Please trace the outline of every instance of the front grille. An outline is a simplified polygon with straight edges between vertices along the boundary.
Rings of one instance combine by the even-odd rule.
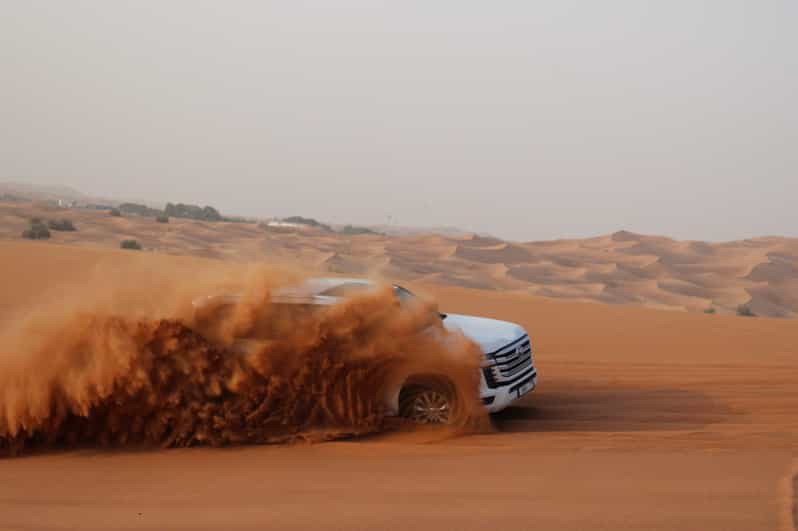
[[[492,353],[486,355],[489,365],[483,369],[487,385],[491,388],[511,384],[528,373],[534,363],[530,341],[527,335]]]

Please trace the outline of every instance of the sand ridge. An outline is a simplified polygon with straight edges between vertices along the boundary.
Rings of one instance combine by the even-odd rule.
[[[656,308],[696,312],[734,313],[743,304],[760,316],[791,318],[798,316],[798,239],[770,237],[719,243],[673,240],[665,237],[641,235],[625,231],[595,238],[520,243],[473,235],[463,236],[423,235],[391,236],[373,235],[349,236],[316,230],[267,230],[253,223],[212,223],[172,218],[167,225],[145,217],[110,217],[107,212],[46,207],[29,203],[0,203],[0,240],[17,242],[31,217],[71,219],[78,228],[78,232],[53,232],[50,242],[84,246],[118,247],[122,239],[137,239],[150,252],[241,261],[265,260],[278,261],[329,273],[355,276],[374,275],[399,281],[429,282],[472,288],[530,293],[551,297],[616,304],[634,304]]]

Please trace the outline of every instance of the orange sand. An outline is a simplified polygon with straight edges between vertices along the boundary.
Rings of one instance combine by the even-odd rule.
[[[386,434],[348,441],[310,445],[128,452],[76,451],[0,460],[0,529],[435,529],[749,530],[789,529],[791,506],[789,482],[798,454],[798,331],[794,321],[668,312],[635,307],[577,303],[516,294],[492,292],[420,282],[414,288],[439,300],[442,309],[514,320],[526,326],[533,338],[540,372],[540,389],[494,419],[494,433],[452,438],[440,429]],[[59,286],[80,282],[97,263],[124,263],[135,258],[126,252],[25,242],[1,244],[0,323],[14,322],[20,309]],[[135,260],[185,267],[188,275],[219,266],[213,261],[140,253]]]

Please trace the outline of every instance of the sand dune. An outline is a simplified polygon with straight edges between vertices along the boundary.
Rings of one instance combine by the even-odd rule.
[[[473,235],[458,237],[435,235],[386,236],[375,235],[347,236],[319,231],[268,231],[250,223],[208,223],[174,218],[166,225],[149,218],[135,217],[114,218],[104,212],[47,208],[28,203],[0,203],[0,239],[17,242],[31,217],[72,219],[78,227],[78,232],[53,232],[50,242],[84,246],[117,247],[122,239],[138,239],[148,251],[239,261],[268,260],[314,267],[319,271],[347,275],[371,274],[402,281],[428,280],[444,284],[545,295],[583,301],[638,305],[684,311],[700,312],[711,309],[719,313],[733,314],[739,305],[747,305],[756,315],[792,318],[798,316],[798,239],[770,237],[720,243],[681,241],[623,231],[596,238],[517,243]]]
[[[439,430],[391,433],[343,442],[304,445],[139,452],[71,451],[0,461],[0,529],[323,529],[458,529],[533,528],[559,530],[618,529],[789,530],[793,462],[798,454],[798,330],[792,321],[668,312],[622,305],[590,304],[447,285],[460,281],[453,275],[411,285],[416,291],[439,301],[443,310],[478,314],[519,322],[532,333],[541,377],[541,387],[518,405],[495,417],[492,432],[456,438]],[[111,287],[129,268],[182,271],[196,277],[235,266],[223,261],[53,243],[1,242],[0,326],[14,321],[43,302],[58,303],[65,289],[90,290],[100,277]],[[635,290],[657,290],[651,281]]]

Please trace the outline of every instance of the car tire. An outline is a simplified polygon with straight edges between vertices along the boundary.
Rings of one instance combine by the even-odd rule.
[[[457,391],[454,385],[444,378],[429,376],[410,378],[401,389],[399,397],[399,416],[420,424],[451,424],[457,417],[459,410],[459,399]]]

